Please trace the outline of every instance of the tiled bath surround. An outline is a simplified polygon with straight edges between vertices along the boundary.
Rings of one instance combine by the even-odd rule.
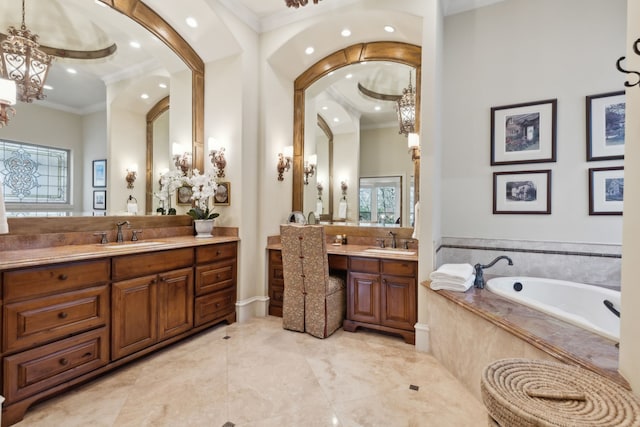
[[[621,245],[530,241],[443,237],[436,247],[436,267],[446,263],[487,264],[499,255],[508,255],[513,261],[512,267],[502,260],[486,271],[487,276],[526,276],[550,278],[596,285],[620,290],[621,264]]]

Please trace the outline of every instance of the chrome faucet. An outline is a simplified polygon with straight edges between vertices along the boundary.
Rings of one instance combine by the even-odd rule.
[[[497,262],[502,259],[506,259],[508,261],[508,265],[512,266],[513,264],[512,260],[507,256],[502,255],[496,258],[487,265],[482,265],[478,263],[474,265],[475,275],[474,286],[480,289],[484,288],[485,284],[483,274],[483,269],[489,268],[493,266]]]
[[[116,242],[121,243],[124,241],[123,237],[122,228],[123,225],[128,225],[130,224],[129,221],[122,221],[124,222],[116,223],[117,229],[117,233]]]
[[[389,234],[390,235],[392,239],[391,244],[391,248],[397,248],[396,235],[398,233],[394,233],[390,231]]]

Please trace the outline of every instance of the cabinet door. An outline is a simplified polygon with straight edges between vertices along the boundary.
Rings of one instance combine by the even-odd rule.
[[[155,274],[134,279],[113,283],[112,290],[112,358],[114,360],[135,352],[155,343],[157,339],[157,290],[156,283],[158,278]]]
[[[412,277],[407,277],[382,275],[381,310],[381,324],[385,326],[407,330],[413,330],[417,319],[417,309],[416,280]]]
[[[178,270],[161,274],[159,275],[158,286],[158,301],[159,305],[158,324],[159,328],[158,333],[158,339],[161,340],[187,331],[193,327],[193,309],[194,297],[193,272],[192,267]]]
[[[380,283],[378,274],[351,272],[349,274],[347,300],[347,318],[350,320],[371,323],[379,323],[380,319]]]

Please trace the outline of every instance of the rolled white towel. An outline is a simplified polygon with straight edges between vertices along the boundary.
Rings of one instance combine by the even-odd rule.
[[[433,281],[443,280],[455,283],[464,284],[468,281],[469,277],[474,274],[474,268],[469,264],[444,264],[430,274],[430,279]]]
[[[473,285],[475,278],[475,274],[472,274],[465,282],[461,283],[456,281],[438,280],[432,281],[430,285],[431,289],[436,290],[448,290],[452,291],[465,292]]]

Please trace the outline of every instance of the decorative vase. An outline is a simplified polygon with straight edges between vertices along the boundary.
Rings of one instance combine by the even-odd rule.
[[[194,225],[196,233],[196,237],[200,238],[203,237],[212,237],[212,231],[214,224],[215,219],[203,219],[201,220],[194,220]]]

